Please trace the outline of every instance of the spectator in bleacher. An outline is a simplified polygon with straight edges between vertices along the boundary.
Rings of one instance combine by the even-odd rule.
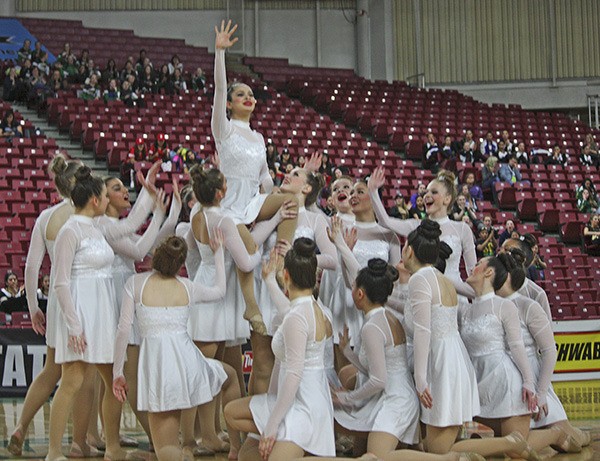
[[[514,221],[509,219],[505,222],[504,227],[504,231],[499,235],[498,242],[499,246],[503,246],[502,245],[506,239],[512,238],[512,234],[515,229],[515,225]]]
[[[473,130],[471,129],[467,129],[465,133],[465,136],[462,141],[463,145],[465,144],[463,143],[468,143],[469,147],[469,150],[475,152],[477,148],[477,144],[474,138]]]
[[[505,129],[502,132],[500,141],[504,142],[504,147],[505,145],[506,152],[511,153],[513,152],[513,143],[511,142],[510,135],[509,131]]]
[[[72,78],[72,82],[78,84],[84,85],[88,79],[89,77],[89,73],[87,67],[82,64],[78,66],[78,71],[76,75]]]
[[[139,74],[143,74],[142,73],[149,62],[145,48],[141,48],[139,53],[139,57],[136,63],[136,69],[138,73]],[[152,67],[151,63],[150,66]]]
[[[422,196],[426,193],[426,185],[423,183],[419,182],[417,191],[412,194],[410,199],[410,203],[412,207],[416,207],[416,203],[417,197]]]
[[[64,65],[62,66],[66,66],[68,62],[68,58],[71,57],[73,58],[74,62],[76,62],[76,56],[72,53],[70,43],[66,42],[63,46],[63,50],[58,54],[57,59],[59,61]]]
[[[493,233],[494,239],[498,239],[499,232],[498,231],[493,225],[491,215],[487,215],[483,217],[482,223],[484,227],[488,230],[488,233]]]
[[[172,56],[171,60],[168,65],[169,74],[174,76],[175,72],[175,69],[179,69],[182,74],[183,72],[183,64],[180,60],[177,54],[176,54]]]
[[[199,66],[191,77],[191,88],[195,91],[200,91],[205,89],[206,83],[206,77],[202,68]]]
[[[40,287],[37,289],[36,296],[38,301],[38,305],[42,311],[42,312],[46,312],[47,303],[48,299],[50,284],[50,278],[48,274],[42,275]]]
[[[5,284],[4,288],[0,289],[0,312],[11,313],[17,311],[25,311],[27,308],[24,285],[19,286],[18,276],[10,270],[5,273]]]
[[[598,154],[594,154],[590,144],[586,144],[583,149],[579,157],[580,163],[584,166],[598,166],[599,162],[599,158]]]
[[[120,90],[116,79],[111,79],[109,82],[109,86],[105,91],[104,89],[103,97],[105,102],[112,101],[120,100]]]
[[[451,218],[456,221],[462,221],[464,216],[468,216],[471,222],[478,220],[475,214],[470,208],[470,204],[467,200],[466,196],[462,194],[458,194],[451,213]]]
[[[527,269],[527,277],[533,281],[541,280],[545,280],[545,270],[547,267],[542,255],[539,254],[539,247],[536,239],[531,247],[533,255],[533,259],[531,264]]]
[[[16,67],[11,67],[8,71],[3,83],[3,98],[5,101],[12,102],[16,100],[18,95],[19,87],[21,82],[18,76]]]
[[[528,166],[529,166],[530,162],[529,154],[528,153],[524,142],[519,142],[515,151],[515,155],[519,164],[524,164]]]
[[[329,195],[326,200],[325,206],[324,207],[320,207],[324,213],[328,216],[332,216],[336,214],[337,211],[335,207],[333,196]]]
[[[284,174],[286,173],[287,166],[290,164],[294,166],[294,163],[291,157],[291,156],[290,152],[288,148],[283,148],[281,153],[279,157],[279,171]]]
[[[415,205],[409,210],[409,214],[410,218],[415,219],[420,219],[418,220],[426,219],[427,215],[424,203],[424,196],[419,194],[416,198]]]
[[[402,193],[398,192],[395,197],[394,201],[395,201],[394,205],[388,210],[388,214],[392,217],[399,219],[409,219],[409,208]]]
[[[95,63],[93,59],[89,59],[87,67],[88,71],[88,75],[90,76],[94,74],[98,77],[98,81],[100,81],[102,74],[101,70],[99,68]]]
[[[584,188],[581,193],[580,197],[577,200],[577,207],[580,212],[585,213],[592,213],[598,211],[598,203],[594,197],[593,198],[589,190]]]
[[[100,99],[101,94],[100,93],[100,88],[98,82],[98,78],[96,74],[92,74],[88,79],[81,91],[81,98],[85,100],[95,100]]]
[[[140,72],[139,86],[142,93],[157,93],[157,83],[152,66],[146,65],[141,74]]]
[[[469,186],[467,184],[463,184],[458,190],[458,192],[465,196],[467,204],[472,211],[476,212],[480,209],[477,203],[477,200],[471,195]],[[480,189],[478,186],[476,188]]]
[[[46,76],[47,78],[50,74],[50,67],[47,62],[48,57],[46,53],[44,53],[41,58],[39,62],[32,64],[39,69],[40,73]]]
[[[600,256],[600,215],[594,213],[590,218],[583,230],[583,234],[586,253],[590,255],[596,256]]]
[[[172,82],[174,91],[178,94],[182,94],[186,92],[187,90],[187,84],[184,78],[183,78],[181,70],[178,68],[176,68],[173,74],[172,78]]]
[[[147,146],[145,141],[143,137],[138,137],[134,146],[131,147],[129,153],[129,158],[135,161],[145,161],[149,158],[149,154]]]
[[[62,69],[63,75],[70,82],[74,82],[74,80],[77,76],[79,71],[78,67],[76,64],[76,60],[74,56],[70,55],[67,59],[67,63],[63,65]]]
[[[491,156],[493,157],[488,158],[484,165],[482,169],[482,190],[493,190],[494,186],[494,183],[500,181],[498,175],[498,171],[500,168],[497,157]]]
[[[84,48],[81,53],[81,54],[77,60],[80,66],[81,65],[85,65],[86,67],[88,66],[89,56],[89,50]]]
[[[458,161],[462,162],[463,163],[469,163],[473,164],[475,160],[474,152],[473,151],[470,147],[471,143],[469,141],[465,141],[462,145],[462,150],[459,152],[458,157]]]
[[[134,75],[137,79],[137,72],[132,62],[133,61],[128,60],[120,74],[120,80],[123,81],[127,80],[129,75]]]
[[[122,183],[132,189],[134,189],[136,184],[135,179],[135,168],[134,168],[136,161],[142,161],[146,160],[148,154],[146,144],[142,137],[138,137],[134,146],[131,147],[126,160],[121,163],[120,168],[120,176]]]
[[[33,67],[30,59],[26,59],[18,68],[18,74],[19,76],[24,82],[29,80],[31,78],[32,70],[33,72]]]
[[[164,64],[161,68],[158,75],[157,82],[157,92],[169,95],[173,93],[173,88],[169,71],[167,64]]]
[[[323,178],[325,178],[327,182],[333,175],[333,171],[335,167],[330,160],[329,157],[328,153],[324,152],[322,155],[322,161],[321,165],[319,169],[319,173],[325,177]],[[286,165],[286,169],[287,171],[287,167]]]
[[[500,163],[508,163],[508,160],[511,154],[506,148],[505,142],[501,139],[498,143],[498,149],[497,156],[499,160]]]
[[[522,181],[522,176],[519,170],[518,166],[518,162],[516,156],[512,155],[509,159],[508,163],[501,166],[498,172],[498,177],[500,181],[508,183],[511,185]]]
[[[17,59],[18,62],[21,63],[28,59],[31,60],[31,52],[32,54],[31,46],[31,42],[29,39],[25,39],[23,43],[23,46],[18,50]]]
[[[545,165],[556,165],[567,166],[568,158],[567,154],[562,153],[559,144],[555,144],[552,149],[552,153],[550,157],[545,161]]]
[[[494,232],[490,232],[489,229],[482,224],[478,225],[478,237],[475,242],[476,247],[476,251],[478,259],[486,257],[490,257],[495,255],[498,244],[495,237]]]
[[[135,106],[135,103],[138,97],[136,93],[132,88],[129,80],[124,80],[121,86],[121,93],[120,97],[124,104],[130,107]]]
[[[484,162],[491,156],[497,156],[498,146],[496,142],[493,138],[493,133],[490,131],[488,131],[485,138],[481,144],[479,152],[480,154],[479,159]]]
[[[153,162],[161,158],[163,161],[170,160],[170,152],[171,150],[168,144],[164,133],[158,133],[151,149],[147,158],[148,160]]]
[[[40,41],[36,41],[34,45],[34,49],[32,53],[31,54],[31,59],[33,63],[37,63],[41,62],[42,58],[43,54],[44,56],[45,54],[47,59],[47,54],[42,48],[42,44]]]
[[[444,143],[441,150],[441,168],[455,172],[456,172],[456,161],[457,157],[456,153],[454,149],[454,144],[451,136],[447,135],[444,138]]]
[[[117,80],[120,78],[120,74],[117,68],[115,60],[111,58],[109,59],[105,68],[102,72],[102,81],[105,83],[109,82],[112,78]]]
[[[279,161],[279,155],[277,151],[276,147],[272,141],[273,140],[269,140],[266,145],[266,154],[267,164],[269,168],[275,170],[273,171],[278,171]]]
[[[15,137],[23,137],[23,131],[22,127],[15,117],[12,109],[5,110],[5,112],[1,122],[0,123],[0,137],[4,138],[10,141]]]
[[[585,144],[589,144],[592,154],[594,154],[598,155],[599,153],[598,146],[594,139],[593,134],[589,132],[586,136],[585,140]]]
[[[483,200],[483,193],[481,187],[476,183],[475,178],[475,173],[471,172],[467,173],[465,177],[465,183],[469,189],[468,189],[470,196],[474,198],[475,200],[479,201]]]
[[[590,196],[596,200],[597,202],[598,200],[598,194],[594,185],[591,179],[587,178],[585,178],[583,182],[583,183],[578,186],[577,187],[575,191],[576,193],[576,198],[577,200],[581,198],[583,190],[586,189],[590,192]]]
[[[55,97],[58,92],[66,89],[65,81],[59,69],[55,69],[52,73],[48,82],[48,86],[52,92]]]
[[[422,163],[422,167],[433,172],[439,168],[439,159],[440,149],[436,141],[435,137],[433,133],[427,133],[427,142],[423,145]]]

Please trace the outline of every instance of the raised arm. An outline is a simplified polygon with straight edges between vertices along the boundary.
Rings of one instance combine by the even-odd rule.
[[[155,240],[155,245],[161,242],[167,237],[175,234],[175,230],[178,223],[180,213],[182,207],[181,198],[179,194],[179,188],[176,180],[174,178],[173,183],[173,193],[168,217],[163,223]]]
[[[40,215],[34,226],[31,237],[25,268],[25,284],[26,296],[28,307],[32,320],[33,320],[41,314],[40,323],[33,321],[33,329],[39,334],[44,334],[44,329],[43,324],[44,316],[40,309],[36,293],[38,286],[39,272],[46,252],[46,248],[42,232],[41,220],[45,218],[44,215]]]
[[[127,218],[114,222],[112,221],[108,224],[102,221],[96,221],[97,226],[104,235],[108,242],[112,242],[116,241],[129,234],[133,234],[145,221],[150,212],[151,212],[154,201],[143,200],[145,201],[137,207],[132,208]]]
[[[414,336],[413,340],[414,354],[414,375],[416,388],[419,393],[423,393],[428,386],[427,377],[428,359],[430,347],[431,331],[430,327],[431,321],[432,289],[426,278],[421,274],[417,273],[412,276],[408,284],[410,305],[413,311],[414,327]]]
[[[251,272],[261,261],[261,253],[257,251],[251,255],[249,254],[236,226],[231,218],[225,216],[217,226],[222,229],[224,240],[224,246],[230,253],[237,267],[243,272]]]
[[[315,222],[314,220],[315,242],[320,252],[317,256],[317,261],[318,267],[322,269],[335,270],[337,267],[338,259],[336,247],[330,240],[327,235],[328,224],[323,216],[315,213],[314,216]]]

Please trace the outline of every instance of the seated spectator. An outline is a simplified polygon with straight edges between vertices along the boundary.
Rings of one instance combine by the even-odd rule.
[[[161,68],[158,75],[157,82],[157,91],[160,93],[170,95],[174,93],[173,86],[171,80],[171,76],[169,72],[168,65],[164,64]]]
[[[180,73],[183,73],[183,64],[180,60],[177,54],[176,54],[174,55],[173,55],[169,64],[168,65],[168,70],[170,75],[173,76],[175,73],[175,69],[179,69]]]
[[[22,63],[22,64],[18,66],[18,76],[24,81],[28,81],[31,77],[33,69],[34,68],[31,62],[31,60],[27,59]]]
[[[477,149],[477,143],[474,138],[473,130],[471,129],[467,129],[465,133],[465,137],[463,138],[462,143],[464,146],[464,143],[468,143],[470,151],[475,152]]]
[[[556,165],[567,166],[568,158],[567,154],[563,154],[560,149],[560,145],[556,143],[553,147],[551,156],[545,161],[545,165]]]
[[[147,160],[153,162],[162,159],[163,162],[170,160],[170,154],[171,150],[167,142],[166,137],[164,133],[158,133],[154,142],[148,153]]]
[[[279,169],[281,173],[285,174],[286,170],[288,164],[294,165],[294,163],[292,159],[291,160],[291,155],[288,148],[283,148],[283,149],[279,157]]]
[[[458,194],[458,195],[451,214],[451,218],[456,221],[462,221],[465,215],[469,217],[470,221],[475,222],[477,218],[474,212],[470,209],[470,205],[467,200],[466,196],[462,194]]]
[[[577,207],[580,212],[585,213],[592,213],[598,211],[598,203],[594,197],[593,198],[589,190],[584,188],[581,193],[581,197],[577,199]]]
[[[590,144],[586,144],[583,149],[579,157],[580,163],[585,166],[599,166],[599,158],[598,153],[594,154]]]
[[[501,248],[505,240],[512,238],[512,234],[516,227],[514,223],[514,221],[509,219],[505,222],[504,226],[504,230],[499,236],[498,240],[498,244]]]
[[[497,240],[498,238],[499,233],[497,229],[493,226],[492,219],[490,215],[487,215],[483,217],[482,224],[488,231],[488,233],[493,233],[494,239]]]
[[[139,161],[147,161],[150,155],[145,141],[143,137],[138,137],[134,146],[131,147],[129,153],[129,158],[134,160],[134,162]]]
[[[325,207],[321,208],[326,215],[328,216],[332,216],[336,214],[337,210],[336,210],[333,197],[329,195],[326,200],[326,202]]]
[[[31,75],[29,80],[27,83],[28,90],[27,101],[29,106],[36,106],[40,100],[46,97],[50,92],[45,74],[42,74],[37,67],[33,67]]]
[[[417,191],[412,194],[410,199],[410,203],[412,207],[416,207],[416,201],[418,196],[423,196],[426,192],[426,185],[423,183],[419,182]]]
[[[64,67],[66,66],[68,62],[68,58],[71,57],[74,63],[75,61],[76,63],[76,57],[73,52],[72,54],[70,43],[66,42],[63,46],[63,50],[59,53],[57,57],[57,61],[60,61]]]
[[[88,66],[89,56],[89,50],[87,49],[83,49],[81,53],[81,54],[77,60],[80,66],[81,65]]]
[[[427,134],[427,141],[424,145],[423,150],[422,161],[422,165],[423,169],[427,169],[433,172],[437,171],[439,167],[439,159],[440,149],[432,132]]]
[[[457,157],[456,153],[454,149],[454,144],[451,136],[447,135],[444,138],[444,143],[440,152],[441,161],[439,166],[444,169],[456,172],[456,163]]]
[[[15,118],[14,113],[12,109],[5,110],[5,112],[1,122],[0,123],[0,138],[6,138],[9,142],[15,137],[23,137],[23,131],[22,127],[19,122]]]
[[[479,161],[484,162],[491,156],[497,156],[498,146],[496,142],[493,138],[493,133],[490,131],[488,131],[485,138],[481,144],[480,147],[478,159]]]
[[[336,166],[330,161],[329,156],[327,152],[323,152],[322,157],[322,162],[318,172],[326,179],[327,183],[333,175],[333,171]],[[286,170],[290,167],[286,164]],[[295,166],[292,161],[292,166]]]
[[[188,173],[193,166],[197,164],[202,164],[204,160],[200,154],[196,152],[191,149],[181,146],[175,151],[175,155],[179,158],[183,167],[183,172]]]
[[[545,270],[547,267],[542,255],[539,254],[539,247],[536,239],[531,247],[533,258],[531,263],[528,268],[528,272],[527,277],[533,281],[541,280],[545,280]]]
[[[45,313],[46,311],[47,303],[49,292],[50,282],[50,278],[48,274],[42,276],[41,282],[41,286],[38,288],[36,293],[38,301],[38,304],[41,310]]]
[[[157,90],[157,83],[152,66],[146,65],[140,74],[139,83],[139,88],[142,93],[155,93]]]
[[[20,64],[26,60],[31,60],[32,49],[31,48],[31,43],[30,39],[25,39],[23,43],[23,46],[18,50],[17,55],[17,59]]]
[[[50,66],[47,61],[48,57],[47,53],[43,52],[42,53],[40,57],[40,60],[33,65],[36,65],[40,71],[40,73],[48,77],[50,76]]]
[[[122,82],[120,97],[124,104],[130,107],[135,106],[138,96],[136,92],[132,89],[131,84],[128,79]]]
[[[583,231],[585,250],[587,254],[595,256],[600,256],[600,215],[594,213],[590,218]]]
[[[469,186],[467,184],[463,184],[459,190],[457,191],[466,197],[466,201],[470,209],[475,212],[478,211],[479,207],[478,208],[477,200],[471,195]]]
[[[519,170],[517,158],[513,154],[509,159],[508,163],[501,166],[498,172],[498,177],[500,181],[508,183],[511,185],[522,181],[522,176]]]
[[[101,70],[99,68],[92,59],[88,59],[88,65],[87,65],[89,76],[90,76],[94,74],[98,77],[98,81],[100,81],[102,74]]]
[[[505,143],[502,139],[498,143],[498,151],[497,156],[499,160],[500,163],[508,163],[508,160],[511,154],[506,148]]]
[[[59,90],[60,91],[65,90],[66,88],[65,82],[61,73],[58,69],[55,69],[52,74],[48,83],[48,87],[52,92],[55,97]]]
[[[484,165],[482,169],[482,190],[493,190],[494,186],[494,183],[500,181],[498,175],[498,171],[500,167],[497,157],[491,156],[493,157],[488,158]]]
[[[5,101],[12,102],[18,99],[19,93],[19,89],[23,84],[18,76],[16,67],[11,67],[8,71],[3,83],[3,98]]]
[[[598,146],[594,139],[593,134],[589,132],[586,136],[585,143],[586,144],[590,145],[591,153],[595,155],[599,154]]]
[[[187,89],[187,84],[183,77],[180,69],[176,68],[172,76],[172,83],[174,91],[178,94],[186,93]]]
[[[92,74],[87,81],[81,91],[81,98],[85,100],[93,100],[100,99],[100,90],[98,82],[98,78],[96,74]]]
[[[598,201],[598,195],[595,187],[591,179],[589,178],[585,178],[582,184],[579,185],[576,189],[576,198],[577,200],[581,198],[583,190],[586,189],[590,192],[590,196],[595,200]]]
[[[147,57],[146,49],[142,48],[139,53],[139,57],[136,63],[136,70],[138,74],[142,74],[145,68],[148,64],[149,60]],[[149,66],[152,68],[152,65]]]
[[[475,174],[473,172],[469,172],[465,177],[465,183],[469,189],[468,189],[470,196],[479,201],[483,200],[483,194],[482,190],[480,186],[476,184],[475,178]]]
[[[418,195],[416,198],[416,202],[414,206],[409,210],[409,214],[410,218],[415,219],[420,219],[418,220],[426,219],[427,215],[424,203],[424,199],[423,195]]]
[[[305,168],[306,162],[306,157],[303,155],[299,155],[297,161],[297,166],[300,168]]]
[[[528,153],[524,142],[519,142],[516,149],[515,153],[514,153],[516,157],[519,164],[524,164],[528,166],[530,165],[530,158]]]
[[[511,153],[513,152],[513,144],[511,141],[509,132],[505,128],[502,132],[500,141],[502,142],[504,143],[504,145],[506,152],[510,154]],[[500,142],[499,143],[499,149],[500,147]]]
[[[493,230],[492,232],[484,225],[482,224],[478,226],[478,237],[475,242],[476,248],[476,252],[479,259],[486,257],[494,256],[496,252],[498,245]]]
[[[127,80],[127,79],[129,75],[134,75],[137,79],[138,75],[137,72],[132,61],[128,60],[120,74],[120,80],[123,81]]]
[[[13,272],[9,270],[5,275],[5,284],[4,288],[0,289],[0,312],[11,313],[17,311],[23,311],[27,310],[27,304],[25,294],[24,286],[19,286],[18,276]]]
[[[120,78],[120,74],[118,70],[114,59],[109,59],[105,68],[102,72],[102,82],[106,83],[113,79],[117,80]]]
[[[109,87],[104,92],[103,97],[105,101],[105,102],[112,101],[120,100],[120,91],[118,85],[117,80],[113,78],[109,82]]]
[[[205,89],[206,83],[206,77],[201,67],[198,67],[194,73],[192,74],[190,84],[191,82],[191,88],[195,91],[201,91]]]
[[[462,148],[462,149],[458,154],[458,158],[457,156],[458,161],[462,162],[463,163],[469,163],[473,164],[475,161],[475,156],[473,151],[470,147],[470,143],[467,141],[463,143]]]
[[[63,66],[62,71],[64,76],[70,83],[74,83],[78,75],[79,71],[78,67],[76,63],[75,56],[71,55],[67,58],[67,63]]]
[[[34,49],[31,54],[30,59],[31,59],[33,63],[38,63],[42,61],[42,56],[45,55],[47,61],[47,54],[42,48],[42,44],[40,41],[36,41],[34,45]]]
[[[388,210],[388,214],[393,217],[399,219],[409,219],[409,209],[406,204],[405,199],[402,193],[398,192],[395,197],[395,204]]]

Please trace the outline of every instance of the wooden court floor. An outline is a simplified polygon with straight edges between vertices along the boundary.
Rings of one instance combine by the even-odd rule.
[[[0,447],[0,460],[19,459],[24,461],[43,459],[47,453],[49,416],[50,408],[49,404],[45,404],[42,410],[36,416],[30,427],[28,438],[25,443],[22,457],[16,458],[5,449],[9,438],[18,420],[22,405],[23,399],[0,399],[0,429],[3,442]],[[556,454],[550,449],[541,453],[543,459],[550,459],[558,461],[600,461],[600,419],[593,420],[573,420],[572,424],[592,432],[592,445],[585,448],[582,453],[567,455]],[[123,413],[121,434],[136,438],[139,442],[139,446],[135,449],[127,449],[135,452],[135,456],[149,461],[156,460],[155,456],[148,451],[148,442],[132,411],[127,405]],[[227,457],[225,453],[210,457],[198,457],[199,460],[211,461],[216,459],[225,461]],[[63,443],[64,451],[67,452],[71,427],[69,427]]]

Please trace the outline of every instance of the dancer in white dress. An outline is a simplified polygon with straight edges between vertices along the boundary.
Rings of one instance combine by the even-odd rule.
[[[223,364],[215,360],[205,358],[193,343],[187,331],[189,310],[192,303],[219,299],[225,294],[225,278],[222,242],[222,234],[218,231],[209,245],[215,253],[216,275],[213,287],[195,283],[176,275],[186,259],[187,246],[181,238],[173,236],[166,239],[156,249],[153,256],[153,271],[131,276],[126,283],[115,348],[115,361],[113,369],[113,392],[122,403],[129,393],[138,393],[137,403],[139,411],[147,411],[154,445],[160,461],[180,458],[179,433],[181,411],[212,402],[223,386],[223,398],[226,403],[241,396],[234,370],[228,367],[229,373],[225,372]],[[129,384],[124,375],[124,368],[127,345],[135,316],[138,318],[141,340],[137,387],[129,388]],[[230,427],[231,455],[237,455],[241,442],[239,434]],[[186,450],[186,456],[193,460],[192,450]],[[214,408],[209,408],[209,413],[214,412]]]
[[[462,257],[464,261],[467,275],[470,275],[477,261],[474,241],[472,232],[465,223],[450,220],[448,216],[456,197],[455,178],[453,173],[443,170],[428,185],[424,200],[426,211],[429,218],[439,223],[442,232],[441,239],[449,245],[453,252],[447,262],[444,275],[453,280],[461,281],[459,264]],[[385,173],[383,167],[377,167],[369,179],[369,190],[377,219],[380,225],[393,231],[399,235],[406,236],[420,225],[420,221],[415,219],[402,220],[390,217],[387,213],[377,192],[385,183]]]
[[[231,217],[238,228],[249,253],[254,253],[256,245],[244,226],[254,222],[269,219],[278,211],[283,203],[290,200],[296,205],[296,198],[291,194],[271,194],[273,182],[269,174],[266,158],[266,147],[262,135],[250,128],[250,119],[257,103],[250,87],[242,83],[233,83],[228,89],[226,80],[225,57],[225,50],[233,45],[239,39],[231,37],[238,27],[222,21],[220,29],[215,27],[215,90],[211,126],[219,157],[219,167],[229,182],[230,192],[222,203],[223,210]],[[254,293],[254,274],[239,270],[238,274],[244,300],[246,304],[244,318],[250,322],[254,331],[260,334],[267,334]],[[277,227],[278,240],[292,241],[296,225],[296,217],[283,220]]]
[[[285,255],[283,280],[291,302],[291,308],[276,331],[273,340],[273,350],[277,359],[277,364],[273,374],[269,393],[241,399],[228,405],[225,411],[226,420],[238,430],[260,435],[258,449],[263,459],[289,460],[301,457],[307,452],[320,456],[335,456],[335,446],[333,424],[333,408],[327,379],[324,368],[324,349],[327,338],[331,336],[331,324],[324,309],[313,299],[312,292],[316,283],[317,262],[315,252],[316,245],[311,239],[300,238],[295,241],[292,249]],[[277,300],[278,295],[274,293],[272,299]],[[248,444],[254,443],[249,436]]]
[[[83,166],[76,172],[76,181],[71,196],[76,212],[61,229],[56,239],[55,252],[55,282],[54,286],[60,307],[56,324],[56,363],[62,364],[62,379],[51,406],[48,461],[62,459],[61,442],[74,396],[81,387],[84,380],[92,379],[97,367],[106,386],[110,387],[112,382],[112,365],[118,314],[111,271],[114,254],[103,235],[116,239],[132,232],[142,224],[149,210],[142,210],[115,224],[101,229],[96,226],[93,218],[105,213],[108,202],[107,191],[102,179],[92,176],[90,168]],[[118,460],[126,455],[119,444],[119,426],[121,405],[110,392],[104,392],[103,411],[107,444],[105,458]]]
[[[188,247],[188,251],[185,266],[188,278],[193,281],[201,262],[201,257],[194,240],[193,235],[190,231],[191,227],[190,218],[191,210],[197,202],[191,184],[186,184],[181,191],[182,211],[180,215],[180,219],[175,230],[175,234],[185,240]]]
[[[10,438],[7,450],[15,456],[21,456],[23,443],[30,423],[37,412],[47,400],[56,387],[61,375],[61,366],[55,363],[55,349],[56,345],[55,332],[57,302],[54,286],[55,273],[54,262],[54,246],[56,237],[60,229],[74,212],[70,199],[70,194],[75,182],[75,173],[83,164],[79,161],[68,160],[61,154],[57,154],[50,164],[48,170],[63,201],[41,212],[33,228],[25,269],[25,283],[28,306],[32,321],[34,331],[38,334],[46,336],[47,352],[44,368],[31,384],[27,392],[19,420]],[[45,316],[39,307],[37,298],[35,294],[41,266],[46,252],[49,256],[51,264],[49,297]],[[86,409],[81,416],[81,406],[77,405],[73,417],[77,426],[85,426],[84,418],[88,417]],[[74,443],[85,449],[85,439],[74,438]]]
[[[512,431],[517,431],[527,438],[529,431],[529,421],[536,404],[534,377],[526,353],[521,332],[518,310],[512,302],[496,295],[493,291],[501,288],[508,278],[510,269],[514,266],[514,261],[509,255],[501,254],[496,257],[482,258],[466,282],[473,288],[476,296],[471,307],[460,311],[460,331],[476,371],[481,410],[477,419],[489,426],[498,434],[505,435]]]
[[[335,270],[337,266],[337,252],[327,235],[327,222],[323,214],[308,210],[315,202],[323,186],[323,179],[319,174],[315,174],[304,169],[296,167],[290,173],[286,174],[280,188],[280,192],[293,194],[297,197],[299,207],[298,216],[298,224],[294,234],[294,240],[304,237],[314,240],[319,250],[317,260],[319,269]],[[275,329],[273,323],[277,312],[266,284],[262,283],[261,272],[258,268],[255,272],[256,293],[263,318],[269,335],[261,335],[251,332],[251,336],[253,355],[253,364],[249,384],[249,394],[259,394],[267,392],[274,363],[274,358],[271,347],[271,341]],[[263,263],[268,262],[272,248],[276,245],[276,235],[272,234],[263,247]],[[293,242],[278,242],[278,248],[281,253],[285,254]]]

